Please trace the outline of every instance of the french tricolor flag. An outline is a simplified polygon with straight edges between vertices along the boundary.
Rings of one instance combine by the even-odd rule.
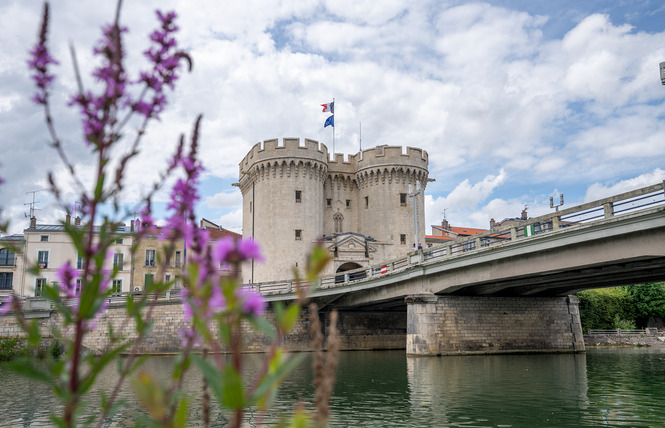
[[[334,102],[332,102],[328,104],[321,104],[321,105],[323,108],[322,112],[329,112],[333,114],[334,114]]]

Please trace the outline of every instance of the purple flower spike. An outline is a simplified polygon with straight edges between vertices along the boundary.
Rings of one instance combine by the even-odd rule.
[[[240,288],[237,293],[242,301],[242,312],[247,315],[256,316],[260,316],[265,311],[267,304],[264,298],[260,294],[256,293],[250,289],[245,288]]]
[[[34,72],[31,77],[38,87],[38,91],[31,99],[38,104],[46,104],[48,94],[48,90],[54,79],[54,75],[48,73],[48,66],[52,64],[59,64],[56,60],[52,58],[46,46],[46,37],[48,25],[48,4],[45,2],[41,28],[39,36],[39,41],[30,52],[30,58],[27,63],[30,69]]]
[[[227,262],[229,255],[234,251],[235,245],[233,238],[229,237],[225,237],[215,242],[214,247],[212,252],[213,260],[213,264],[218,265],[223,262]]]
[[[263,257],[260,250],[260,246],[252,239],[243,239],[238,242],[237,247],[238,251],[243,259],[253,259],[260,262],[264,261]]]
[[[56,276],[59,280],[59,287],[62,292],[64,292],[67,298],[73,298],[81,291],[77,289],[76,284],[76,280],[79,275],[78,271],[74,269],[69,260],[67,262],[57,269]]]

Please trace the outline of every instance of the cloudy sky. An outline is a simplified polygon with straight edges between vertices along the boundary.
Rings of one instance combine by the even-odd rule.
[[[130,30],[126,40],[129,72],[135,74],[144,64],[140,53],[148,47],[147,36],[156,25],[154,9],[175,10],[179,16],[179,44],[194,58],[194,71],[182,77],[160,122],[151,124],[140,155],[131,169],[131,180],[124,199],[131,206],[146,193],[175,145],[180,132],[190,133],[196,114],[203,114],[201,154],[206,170],[197,214],[234,231],[241,232],[241,194],[232,184],[238,179],[238,163],[258,140],[288,137],[313,138],[332,148],[332,134],[319,105],[336,99],[336,152],[349,154],[359,151],[359,128],[362,123],[362,148],[383,144],[421,147],[429,152],[431,178],[437,179],[426,187],[427,225],[440,223],[444,212],[451,225],[487,228],[490,220],[517,216],[525,205],[531,217],[549,212],[549,197],[564,193],[566,207],[665,180],[665,88],[660,83],[658,62],[665,61],[665,4],[657,0],[460,1],[340,0],[193,0],[125,1],[121,19]],[[42,110],[28,100],[34,91],[26,67],[27,52],[37,39],[41,2],[31,0],[0,1],[0,178],[0,208],[15,234],[27,226],[26,214],[35,191],[47,188],[46,173],[52,171],[65,188],[64,197],[74,204],[76,193],[67,190],[64,168],[49,143]],[[66,105],[75,88],[68,44],[74,44],[85,76],[96,64],[91,49],[100,34],[99,26],[112,20],[116,1],[52,0],[49,48],[60,62],[52,99],[56,126],[83,182],[91,175],[89,154],[83,145],[77,113]],[[65,216],[45,190],[35,194],[39,223],[54,223]],[[158,209],[167,196],[158,194]]]

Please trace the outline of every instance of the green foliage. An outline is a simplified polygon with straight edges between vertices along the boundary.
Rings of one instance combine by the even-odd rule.
[[[26,338],[2,338],[0,341],[0,361],[10,361],[23,358],[35,358],[44,359],[49,357],[53,359],[58,359],[64,352],[64,347],[59,341],[44,341],[40,342],[35,345],[30,344]]]
[[[587,290],[577,293],[577,296],[580,300],[580,315],[583,329],[613,329],[617,328],[626,329],[641,328],[647,326],[649,318],[654,317],[665,318],[665,283],[649,283],[601,289]]]
[[[617,314],[616,314],[614,319],[613,328],[615,329],[628,330],[632,330],[637,328],[635,322],[632,320],[627,320],[621,319],[619,315]]]
[[[634,313],[632,297],[626,290],[621,287],[616,287],[612,288],[587,290],[577,293],[580,303],[580,316],[583,329],[610,329],[615,328],[615,317],[624,320],[630,320],[634,319]]]
[[[659,283],[653,283],[637,284],[624,287],[626,291],[631,297],[634,303],[635,318],[639,327],[646,327],[650,317],[658,317],[665,318],[665,283],[661,282]]]

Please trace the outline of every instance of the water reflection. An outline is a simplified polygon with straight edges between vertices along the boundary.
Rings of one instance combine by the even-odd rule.
[[[348,352],[341,354],[332,406],[331,427],[460,427],[535,427],[620,426],[661,426],[665,416],[659,398],[665,395],[665,348],[627,348],[621,349],[589,350],[587,354],[558,354],[407,358],[403,351]],[[48,414],[60,407],[47,388],[17,376],[0,365],[0,379],[5,393],[0,401],[0,427],[49,427]],[[295,401],[302,401],[310,409],[313,393],[310,355],[285,382],[276,400],[274,409],[263,421],[274,424],[282,414],[291,414]],[[132,426],[142,413],[130,388],[125,388],[120,395],[128,407],[105,423],[106,428]],[[188,427],[201,426],[200,375],[193,372],[185,381],[185,390],[191,400]],[[113,369],[101,374],[99,387],[89,394],[86,414],[95,415],[101,391],[109,389],[116,378]],[[171,357],[154,357],[147,362],[146,369],[162,377],[167,377],[173,361]],[[225,426],[224,412],[218,407],[213,408],[213,426]],[[246,355],[245,362],[250,371],[257,371],[261,355]],[[257,414],[249,412],[245,425],[249,427],[256,425]]]
[[[539,355],[453,356],[438,358],[408,358],[406,362],[409,380],[410,402],[414,420],[425,426],[524,426],[564,426],[568,420],[579,420],[580,413],[588,406],[585,354],[549,354]]]

